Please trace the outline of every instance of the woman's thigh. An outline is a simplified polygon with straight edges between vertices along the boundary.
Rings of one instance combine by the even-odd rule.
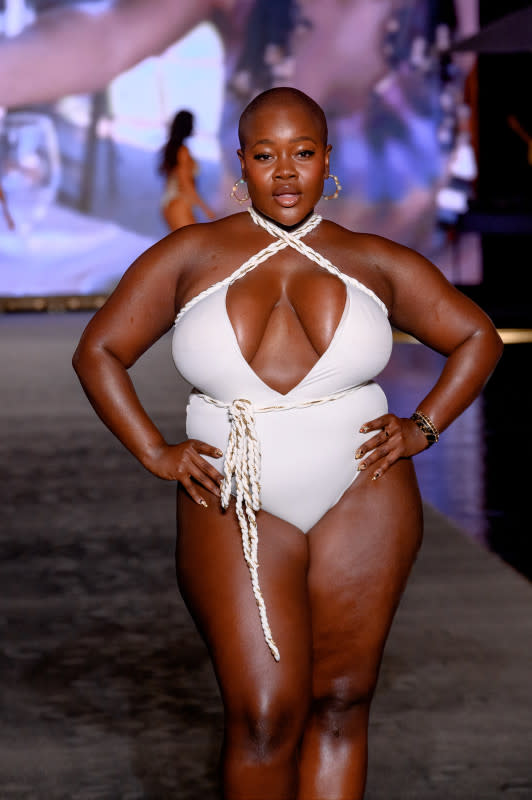
[[[314,663],[313,687],[315,697],[326,697],[337,692],[360,697],[369,696],[376,680],[383,648],[395,612],[422,539],[422,505],[413,466],[410,460],[402,460],[393,465],[378,481],[372,481],[367,473],[362,473],[334,507],[320,520],[308,535],[310,564],[308,581],[313,633]]]
[[[225,512],[221,511],[217,498],[205,492],[209,509],[194,503],[184,491],[178,491],[176,563],[178,585],[189,610],[210,651],[226,707],[239,712],[262,703],[266,714],[269,701],[307,704],[311,685],[311,631],[307,585],[308,549],[306,537],[297,528],[262,511],[257,514],[259,533],[259,579],[273,637],[280,652],[280,662],[275,661],[265,641],[248,568],[244,559],[241,536],[233,505]]]

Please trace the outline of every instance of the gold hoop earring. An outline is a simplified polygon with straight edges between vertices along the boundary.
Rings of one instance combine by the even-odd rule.
[[[327,195],[322,195],[322,198],[325,200],[337,199],[342,188],[342,187],[337,176],[330,173],[325,180],[332,179],[335,185],[335,190],[333,194]]]
[[[236,181],[231,190],[230,197],[237,201],[237,202],[241,204],[246,202],[250,197],[247,191],[245,197],[238,197],[237,194],[238,188],[240,184],[244,184],[247,182],[241,177]]]

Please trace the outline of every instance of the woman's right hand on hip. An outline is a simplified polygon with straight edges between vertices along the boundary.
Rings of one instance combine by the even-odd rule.
[[[220,458],[223,454],[219,449],[199,440],[192,439],[175,445],[165,445],[158,449],[148,460],[144,461],[144,466],[151,472],[162,479],[179,481],[194,501],[201,505],[205,505],[205,501],[198,489],[200,485],[216,496],[220,496],[220,486],[223,476],[208,462],[203,458],[201,454],[216,458]]]

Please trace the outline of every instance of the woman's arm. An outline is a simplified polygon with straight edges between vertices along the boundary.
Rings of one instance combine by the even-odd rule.
[[[503,345],[497,330],[487,315],[473,302],[448,282],[437,268],[418,253],[391,242],[374,237],[375,250],[373,256],[375,266],[389,282],[392,294],[391,323],[399,329],[412,335],[424,344],[447,357],[442,373],[436,383],[412,411],[419,410],[429,418],[439,432],[444,431],[473,401],[480,393],[495,367],[502,353]],[[368,466],[377,464],[377,471],[381,474],[399,458],[414,455],[428,446],[427,438],[412,420],[398,418],[390,414],[368,423],[367,430],[379,430],[385,426],[387,430],[370,439],[363,449],[362,456],[375,446],[377,450],[363,462]]]
[[[54,100],[68,93],[88,92],[103,88],[118,74],[150,55],[158,54],[210,15],[222,2],[214,0],[116,0],[96,9],[88,4],[70,8],[59,8],[40,13],[36,22],[14,38],[0,40],[0,107],[9,107]]]
[[[494,369],[502,353],[502,341],[493,323],[480,307],[449,283],[438,269],[418,253],[396,245],[388,257],[388,273],[391,278],[394,296],[391,320],[396,327],[411,334],[421,342],[447,357],[444,368],[436,384],[420,403],[420,407],[434,422],[439,431],[443,431],[467,408],[480,393]]]
[[[167,480],[179,480],[197,503],[205,504],[195,483],[218,495],[221,476],[200,454],[206,454],[215,458],[221,455],[218,450],[207,444],[193,440],[170,446],[142,406],[127,371],[149,347],[171,328],[175,316],[180,267],[206,244],[197,233],[189,229],[169,236],[144,253],[128,270],[111,296],[90,322],[84,332],[73,357],[73,365],[88,398],[102,421],[135,457],[153,474]]]

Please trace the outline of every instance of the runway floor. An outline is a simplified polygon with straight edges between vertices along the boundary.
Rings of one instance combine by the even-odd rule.
[[[0,537],[0,582],[3,606],[0,616],[0,800],[214,800],[222,717],[218,693],[208,658],[176,590],[173,569],[173,486],[150,477],[96,420],[70,368],[70,357],[88,313],[0,315],[0,411],[4,424],[0,460],[3,521]],[[415,459],[427,513],[425,541],[388,641],[372,718],[368,800],[488,800],[532,797],[531,707],[529,689],[532,622],[525,483],[529,472],[515,437],[517,424],[511,415],[531,345],[511,345],[482,397],[442,437],[440,443]],[[141,399],[168,437],[182,436],[184,386],[174,375],[165,338],[132,369]],[[409,413],[442,364],[439,358],[418,345],[401,344],[381,380],[397,413]]]

